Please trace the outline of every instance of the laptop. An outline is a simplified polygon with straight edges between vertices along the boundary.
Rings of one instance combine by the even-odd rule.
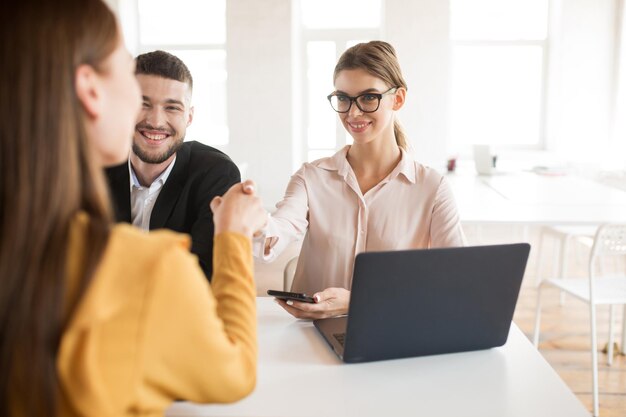
[[[348,316],[314,320],[315,326],[344,363],[353,363],[486,349],[503,345],[507,339],[530,249],[529,243],[500,245],[361,253],[356,256]]]

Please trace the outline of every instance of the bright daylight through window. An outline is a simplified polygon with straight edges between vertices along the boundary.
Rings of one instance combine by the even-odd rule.
[[[304,132],[306,153],[303,157],[309,161],[330,155],[346,144],[351,143],[352,139],[339,124],[337,116],[330,106],[326,96],[333,91],[333,69],[340,55],[349,47],[357,43],[380,37],[382,0],[344,0],[340,2],[333,0],[301,0],[301,20],[303,33],[304,51],[306,73],[305,86]],[[331,8],[334,12],[328,13]]]
[[[545,86],[548,22],[548,0],[451,0],[450,38],[452,42],[451,105],[450,129],[451,143],[458,149],[474,144],[488,144],[524,148],[542,148],[544,141]]]
[[[226,83],[227,79],[226,60],[226,0],[199,1],[195,0],[178,0],[175,8],[169,0],[137,0],[138,43],[137,50],[141,53],[159,49],[165,50],[181,58],[191,71],[194,80],[193,99],[195,110],[195,116],[192,124],[187,131],[187,140],[195,140],[210,145],[227,145],[229,137],[226,108]]]

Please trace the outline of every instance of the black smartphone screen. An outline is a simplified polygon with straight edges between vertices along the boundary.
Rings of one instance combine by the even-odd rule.
[[[293,300],[302,302],[313,303],[316,301],[313,298],[303,293],[289,292],[274,290],[268,290],[267,293],[268,295],[273,296],[280,299],[289,300]]]

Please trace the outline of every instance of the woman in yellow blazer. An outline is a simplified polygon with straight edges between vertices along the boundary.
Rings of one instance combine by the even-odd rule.
[[[189,249],[189,237],[165,231],[147,234],[129,226],[113,225],[101,167],[126,160],[141,97],[134,76],[134,62],[124,45],[114,14],[99,0],[27,0],[0,3],[0,416],[88,416],[160,415],[175,398],[201,402],[229,402],[242,398],[254,388],[256,373],[255,294],[252,274],[251,235],[267,220],[251,183],[239,184],[211,203],[215,224],[214,277],[210,288]]]

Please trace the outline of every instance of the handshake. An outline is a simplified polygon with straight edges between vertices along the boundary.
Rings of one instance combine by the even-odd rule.
[[[255,184],[251,179],[246,181],[233,185],[222,197],[216,197],[211,201],[210,206],[213,213],[213,219],[215,227],[215,235],[224,232],[235,232],[240,233],[250,238],[258,231],[267,225],[267,214],[262,205],[261,199],[256,195]]]

